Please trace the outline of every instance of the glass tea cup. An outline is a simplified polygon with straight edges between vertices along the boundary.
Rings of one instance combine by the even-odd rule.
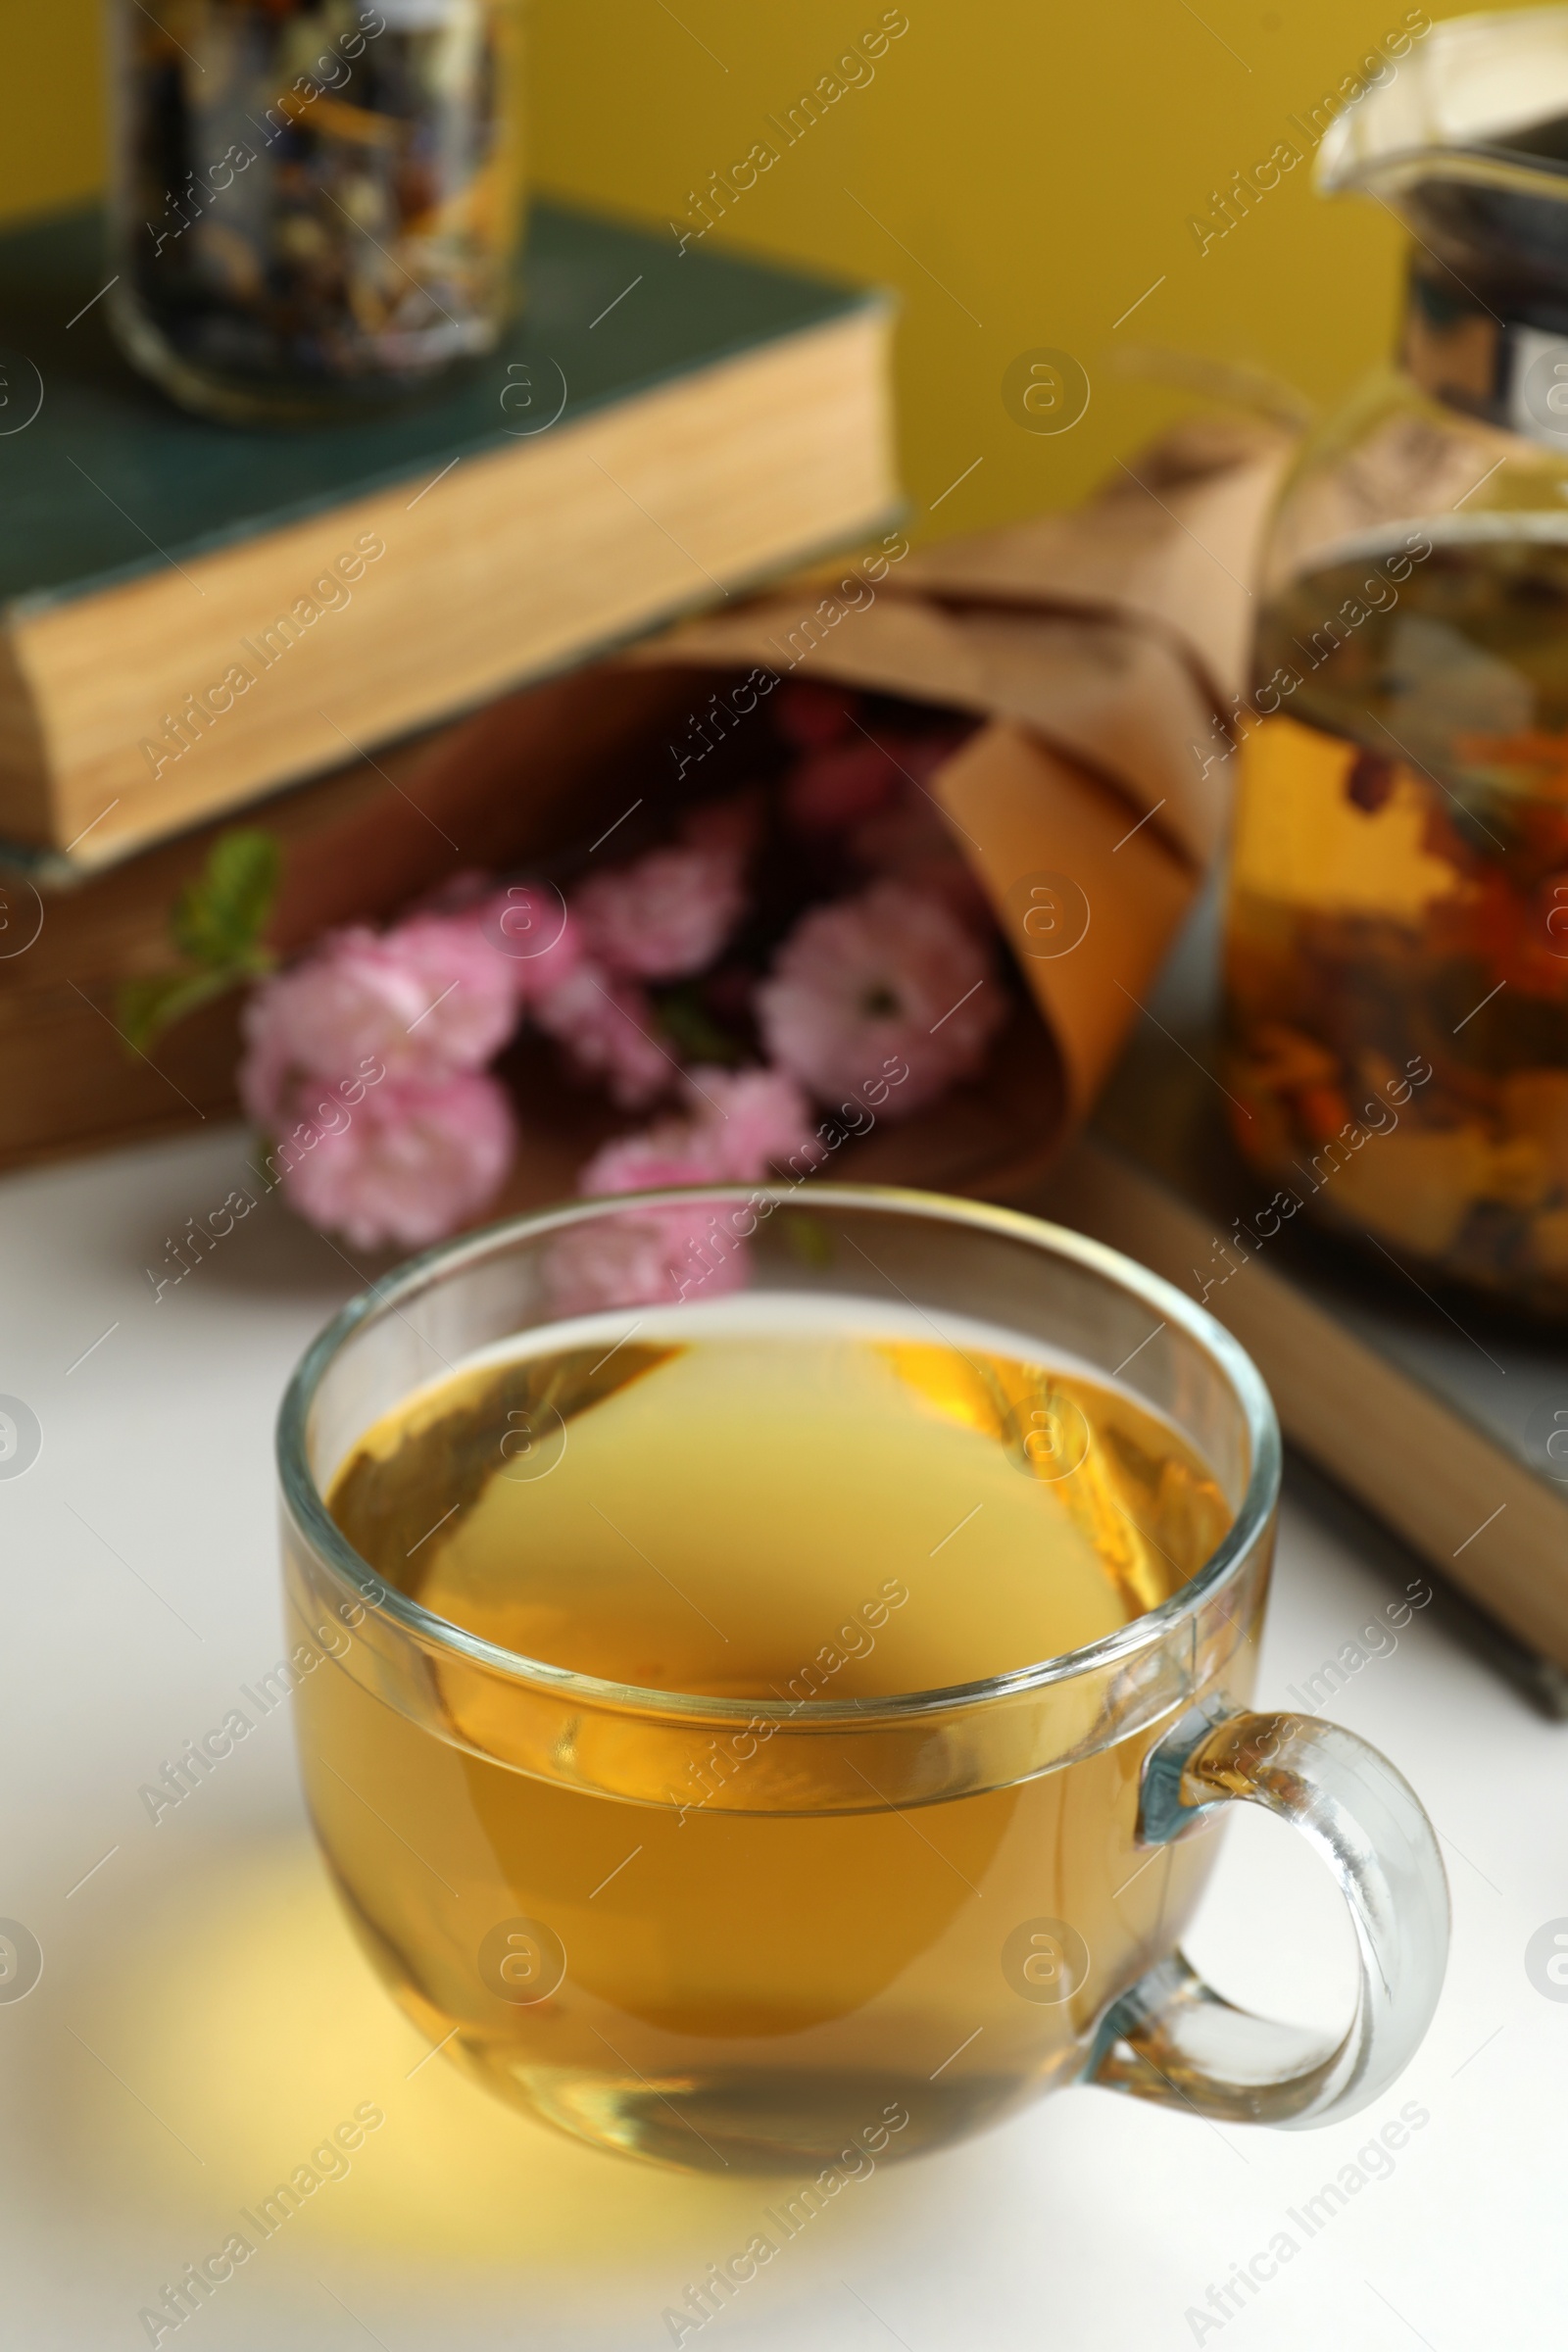
[[[1220,1325],[1152,1274],[1087,1239],[1000,1207],[872,1187],[778,1185],[573,1202],[433,1249],[356,1299],[312,1346],[287,1392],[278,1425],[286,1582],[303,1774],[317,1835],[351,1922],[373,1966],[428,2039],[492,2091],[595,2144],[680,2167],[788,2171],[929,2149],[959,2138],[1061,2084],[1086,2081],[1213,2117],[1298,2128],[1348,2117],[1387,2087],[1420,2043],[1440,1991],[1448,1936],[1446,1886],[1432,1827],[1401,1776],[1353,1734],[1306,1716],[1250,1711],[1279,1494],[1280,1435],[1260,1375]],[[1085,1645],[978,1681],[867,1697],[724,1695],[630,1686],[520,1654],[432,1613],[350,1545],[324,1499],[367,1431],[466,1360],[546,1346],[552,1329],[595,1330],[611,1351],[643,1323],[700,1340],[719,1290],[727,1316],[810,1311],[863,1330],[881,1314],[942,1339],[985,1329],[1133,1398],[1207,1464],[1231,1516],[1227,1534],[1171,1596]],[[1354,2012],[1343,2034],[1321,2036],[1234,2009],[1196,1975],[1179,1948],[1215,1852],[1206,1831],[1230,1802],[1256,1803],[1297,1827],[1337,1876],[1360,1955]],[[549,1474],[567,1436],[503,1426],[486,1476]],[[667,1305],[648,1304],[646,1241],[673,1224],[700,1238]],[[596,1249],[606,1313],[590,1326],[561,1321],[561,1272]]]

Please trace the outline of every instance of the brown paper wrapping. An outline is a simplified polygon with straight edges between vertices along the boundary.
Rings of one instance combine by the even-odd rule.
[[[987,728],[935,779],[935,796],[968,847],[966,853],[984,884],[1062,1061],[1068,1117],[1085,1113],[1114,1058],[1144,991],[1189,903],[1196,880],[1195,868],[1147,823],[1136,832],[1126,803],[1020,728],[1003,720]]]
[[[1255,426],[1206,418],[1187,424],[1119,468],[1104,491],[1082,509],[922,550],[888,571],[874,590],[855,568],[813,575],[764,599],[684,626],[628,656],[631,663],[788,671],[972,710],[988,720],[933,782],[933,791],[988,894],[1054,1046],[1061,1076],[1052,1143],[1086,1112],[1117,1054],[1149,984],[1220,845],[1226,818],[1222,761],[1204,764],[1247,683],[1256,560],[1265,516],[1292,450],[1286,437]],[[804,626],[816,613],[818,641]]]

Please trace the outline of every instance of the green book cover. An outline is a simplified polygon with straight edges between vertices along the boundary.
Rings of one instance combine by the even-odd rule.
[[[499,348],[443,387],[389,415],[289,429],[243,429],[188,416],[131,368],[108,334],[102,296],[112,275],[97,209],[27,224],[0,238],[0,606],[36,611],[294,521],[477,453],[525,448],[531,430],[580,417],[682,375],[847,316],[884,297],[725,252],[681,250],[672,238],[539,200],[531,211],[518,314]]]

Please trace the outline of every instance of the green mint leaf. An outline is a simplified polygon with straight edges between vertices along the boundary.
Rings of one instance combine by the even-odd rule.
[[[223,973],[263,971],[271,962],[260,940],[273,906],[281,872],[281,852],[275,837],[257,829],[239,829],[222,834],[213,846],[204,874],[184,887],[173,910],[170,927],[175,945],[191,961]]]
[[[173,1023],[241,982],[245,975],[237,970],[149,974],[122,984],[117,1003],[118,1025],[130,1048],[142,1054]]]

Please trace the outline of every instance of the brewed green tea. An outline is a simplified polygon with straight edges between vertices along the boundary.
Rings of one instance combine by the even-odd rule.
[[[616,1741],[617,1785],[647,1790],[635,1804],[510,1765],[509,1687],[434,1666],[451,1740],[434,1739],[342,1673],[315,1674],[300,1691],[313,1808],[352,1912],[377,1962],[422,2026],[490,2082],[577,2132],[686,2164],[748,2162],[743,2112],[816,2162],[892,2104],[907,2110],[904,2150],[1011,2104],[1067,2056],[1084,2021],[1145,1965],[1160,1918],[1197,1884],[1196,1847],[1172,1846],[1121,1886],[1146,1734],[1024,1784],[900,1811],[867,1780],[863,1810],[812,1812],[812,1742],[803,1741],[786,1802],[740,1734],[699,1741],[681,1774],[664,1777],[634,1710],[574,1735]],[[375,1573],[440,1617],[523,1658],[635,1689],[810,1707],[973,1684],[1081,1647],[1162,1603],[1210,1557],[1230,1515],[1209,1469],[1164,1420],[1080,1366],[1025,1354],[1004,1333],[857,1301],[776,1296],[580,1323],[461,1365],[365,1433],[331,1484],[332,1516]],[[917,2076],[894,2055],[913,2045],[927,2054]]]

